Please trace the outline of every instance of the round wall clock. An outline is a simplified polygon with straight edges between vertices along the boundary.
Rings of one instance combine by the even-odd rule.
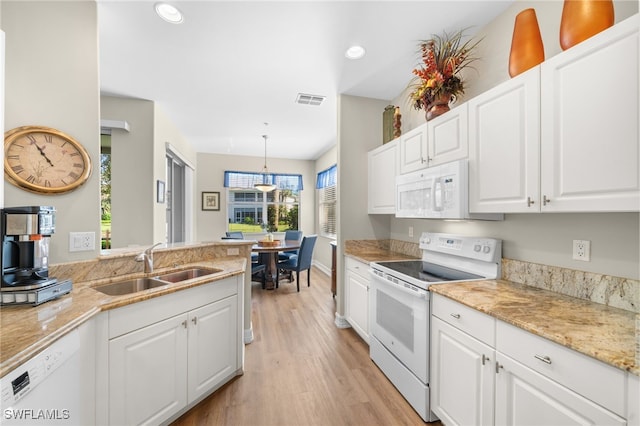
[[[64,193],[75,189],[87,181],[91,173],[91,159],[82,145],[70,136],[56,129],[39,126],[23,126],[5,132],[4,155],[4,163],[5,175],[8,181],[23,189],[34,192],[48,194]]]

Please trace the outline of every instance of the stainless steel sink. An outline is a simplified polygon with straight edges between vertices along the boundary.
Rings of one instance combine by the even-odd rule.
[[[168,281],[161,281],[155,278],[139,278],[137,279],[131,279],[95,287],[96,290],[105,294],[114,296],[130,294],[149,289],[164,286],[170,284]]]
[[[210,268],[192,268],[194,269],[189,269],[166,274],[155,277],[155,279],[168,282],[173,283],[179,282],[195,278],[197,278],[218,273],[222,271],[222,269]]]

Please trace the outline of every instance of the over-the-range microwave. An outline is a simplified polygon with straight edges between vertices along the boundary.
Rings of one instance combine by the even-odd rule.
[[[504,214],[470,214],[468,208],[468,161],[464,159],[451,162],[402,175],[396,176],[396,211],[395,216],[401,218],[421,218],[503,220]]]

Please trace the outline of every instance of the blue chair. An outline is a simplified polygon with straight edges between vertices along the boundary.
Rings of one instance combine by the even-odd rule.
[[[243,232],[226,232],[226,239],[244,239],[244,237]]]
[[[302,238],[302,231],[296,230],[286,230],[284,238],[286,240],[291,240],[300,241]],[[298,250],[292,250],[290,251],[278,252],[278,260],[281,261],[288,260],[294,256],[298,256]]]
[[[261,279],[262,287],[264,290],[266,283],[266,265],[261,263],[252,263],[251,266],[251,270],[252,280],[257,274],[261,273]]]
[[[300,291],[299,279],[300,271],[308,270],[307,281],[310,288],[310,271],[311,267],[313,250],[317,239],[317,235],[304,236],[301,244],[298,255],[288,260],[281,262],[279,262],[277,266],[278,270],[291,271],[296,271],[297,291]],[[276,274],[276,289],[279,285],[279,274]]]

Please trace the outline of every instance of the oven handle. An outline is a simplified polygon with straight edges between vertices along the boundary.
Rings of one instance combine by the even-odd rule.
[[[412,290],[405,287],[405,286],[393,281],[389,280],[378,275],[370,269],[370,274],[373,280],[383,285],[390,286],[396,289],[406,293],[416,298],[421,299],[427,299],[428,291],[422,289]],[[417,287],[411,286],[415,289]]]

